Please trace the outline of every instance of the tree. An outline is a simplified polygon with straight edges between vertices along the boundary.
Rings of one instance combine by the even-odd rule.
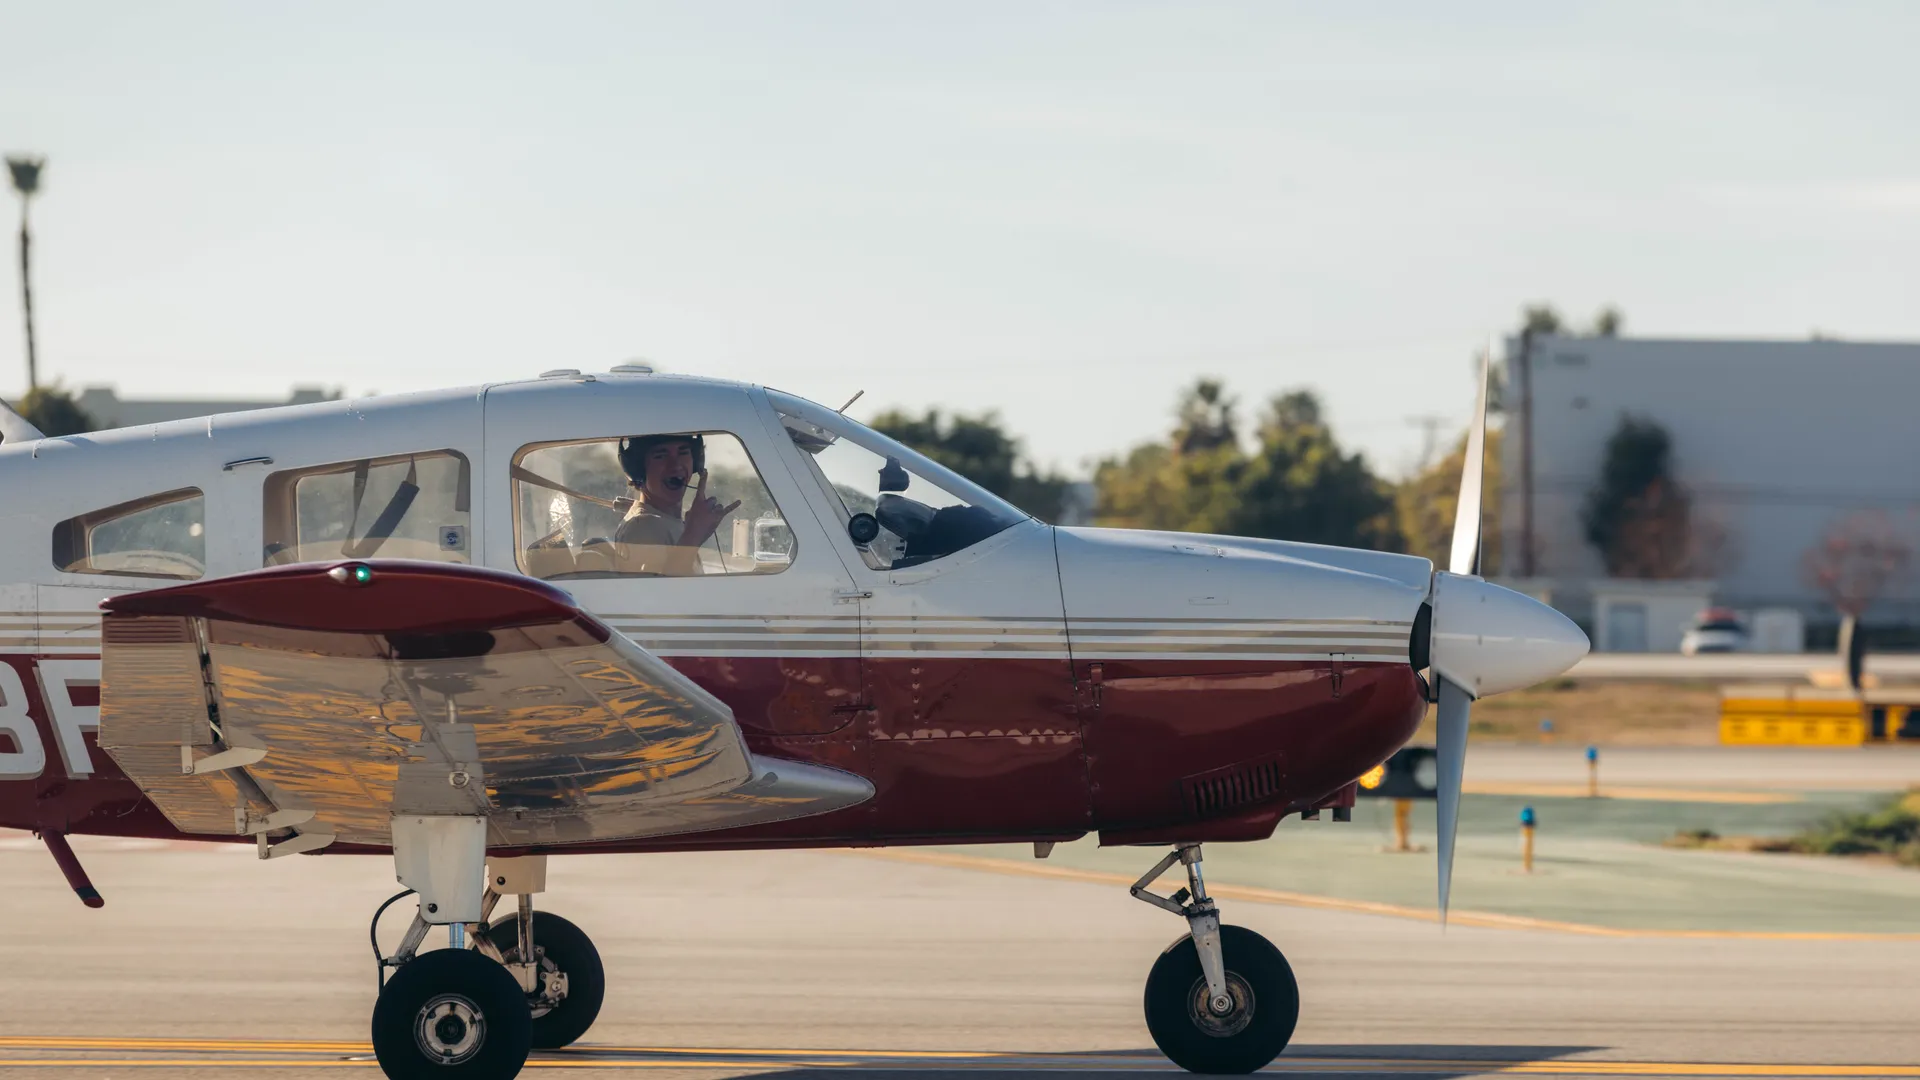
[[[98,426],[94,419],[79,406],[73,396],[57,386],[41,386],[31,390],[21,399],[17,412],[47,436],[52,437],[82,433],[95,430]]]
[[[1247,463],[1238,446],[1230,445],[1182,454],[1176,442],[1139,444],[1122,457],[1103,460],[1095,469],[1096,522],[1107,526],[1203,533],[1223,533],[1229,530]]]
[[[1802,555],[1802,571],[1807,584],[1821,591],[1844,617],[1856,620],[1887,589],[1906,574],[1912,555],[1912,546],[1883,510],[1859,510],[1832,521],[1821,540]]]
[[[996,413],[945,415],[936,407],[917,417],[897,409],[881,414],[870,426],[935,460],[1045,521],[1058,518],[1069,480],[1053,471],[1043,471],[1024,457],[1019,440],[1007,433]]]
[[[1444,567],[1449,559],[1465,456],[1467,437],[1464,432],[1447,455],[1395,487],[1395,518],[1408,553],[1423,556]],[[1500,567],[1499,498],[1501,479],[1500,448],[1504,430],[1490,427],[1486,437],[1482,507],[1482,567]]]
[[[1601,555],[1610,577],[1673,580],[1712,572],[1724,549],[1724,532],[1708,522],[1695,520],[1690,493],[1671,475],[1671,439],[1665,428],[1655,422],[1624,415],[1607,444],[1599,483],[1589,492],[1582,517],[1586,539]]]
[[[1298,390],[1274,397],[1263,414],[1256,448],[1250,452],[1239,443],[1234,402],[1218,380],[1201,379],[1182,394],[1175,410],[1176,424],[1165,441],[1140,444],[1123,455],[1102,461],[1096,472],[1097,517],[1104,525],[1227,534],[1378,548],[1398,546],[1390,489],[1371,472],[1361,455],[1344,453],[1323,421],[1320,402],[1310,391]]]
[[[1858,510],[1834,521],[1821,540],[1803,554],[1802,571],[1807,582],[1824,593],[1842,617],[1837,640],[1838,651],[1845,659],[1849,682],[1856,690],[1860,687],[1866,642],[1859,621],[1869,605],[1906,574],[1912,555],[1912,546],[1883,510]]]
[[[1562,334],[1567,327],[1565,322],[1555,308],[1545,303],[1536,303],[1525,306],[1522,311],[1522,333],[1537,336]]]
[[[1360,453],[1345,454],[1321,419],[1320,402],[1311,391],[1297,390],[1277,396],[1270,402],[1260,430],[1260,445],[1239,480],[1239,498],[1224,530],[1232,534],[1386,550],[1403,546],[1395,520],[1391,487],[1372,473]]]
[[[1177,411],[1179,419],[1173,440],[1181,453],[1190,454],[1235,445],[1238,441],[1237,418],[1237,399],[1227,396],[1220,379],[1202,378],[1182,394]]]
[[[1567,336],[1580,333],[1548,303],[1535,303],[1523,306],[1521,332],[1532,336],[1555,335]],[[1585,336],[1616,338],[1624,327],[1625,315],[1617,306],[1609,304],[1602,307],[1596,314]]]

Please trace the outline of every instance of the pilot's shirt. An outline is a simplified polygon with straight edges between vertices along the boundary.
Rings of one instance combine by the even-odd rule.
[[[698,550],[680,544],[686,529],[684,519],[662,513],[642,502],[634,506],[615,534],[620,572],[673,576],[690,576],[702,573]]]

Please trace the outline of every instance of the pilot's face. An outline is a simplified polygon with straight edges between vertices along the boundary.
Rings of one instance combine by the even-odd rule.
[[[670,440],[652,446],[645,457],[646,481],[642,489],[648,502],[656,506],[679,507],[694,476],[694,458],[693,445],[690,440]]]

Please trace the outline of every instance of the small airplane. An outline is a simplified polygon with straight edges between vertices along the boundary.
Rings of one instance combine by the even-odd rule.
[[[1358,779],[1404,744],[1437,702],[1439,909],[1446,913],[1470,702],[1559,675],[1587,651],[1587,637],[1558,611],[1477,577],[1486,396],[1484,366],[1447,570],[1418,557],[1269,540],[1044,525],[954,472],[830,408],[769,388],[621,366],[603,374],[556,370],[526,382],[310,404],[49,439],[0,406],[0,826],[36,831],[84,902],[103,903],[71,850],[68,834],[239,841],[269,860],[295,853],[392,855],[403,896],[418,908],[395,954],[381,957],[371,1041],[386,1076],[503,1079],[517,1075],[531,1048],[561,1048],[585,1035],[602,1004],[606,977],[590,938],[571,922],[534,906],[550,856],[618,852],[1031,842],[1037,857],[1074,838],[1166,849],[1130,891],[1187,924],[1146,977],[1146,1026],[1169,1059],[1193,1072],[1248,1073],[1271,1062],[1293,1035],[1300,997],[1287,960],[1266,938],[1223,922],[1202,876],[1202,844],[1266,839],[1285,815],[1348,817]],[[1169,897],[1151,889],[1177,863],[1187,884]],[[450,947],[421,949],[437,926]]]

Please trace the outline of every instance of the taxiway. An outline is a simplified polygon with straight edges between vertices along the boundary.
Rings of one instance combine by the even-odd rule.
[[[595,857],[557,861],[543,905],[585,926],[601,946],[611,981],[606,1009],[584,1047],[531,1062],[530,1078],[584,1068],[665,1077],[1074,1071],[1120,1075],[1171,1068],[1152,1049],[1140,1017],[1140,986],[1153,957],[1179,933],[1177,922],[1103,881],[1015,874],[872,854],[826,852]],[[1268,934],[1293,960],[1305,999],[1296,1042],[1273,1068],[1318,1076],[1920,1077],[1911,1002],[1920,998],[1920,941],[1579,935],[1548,930],[1453,926],[1344,909],[1226,898],[1226,918]],[[302,856],[261,865],[246,848],[77,840],[108,906],[83,909],[29,836],[0,833],[0,880],[7,882],[8,977],[0,981],[0,1073],[37,1078],[379,1075],[366,1050],[366,1019],[375,987],[365,918],[395,887],[388,859]]]

